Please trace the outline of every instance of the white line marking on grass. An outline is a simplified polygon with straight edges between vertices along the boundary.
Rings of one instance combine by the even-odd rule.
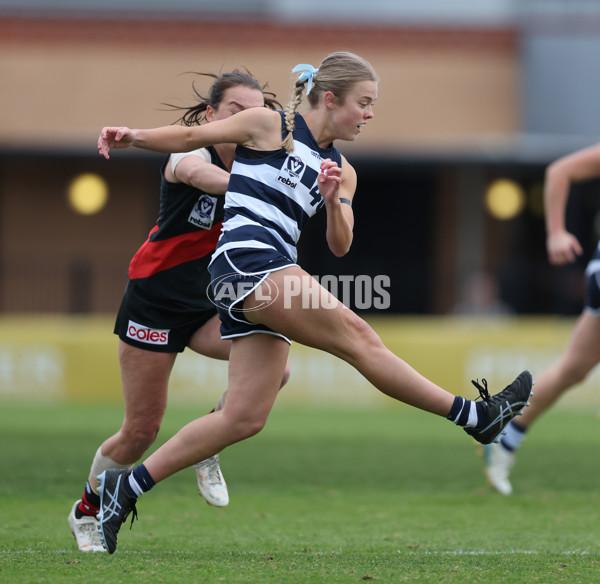
[[[447,550],[437,551],[395,550],[399,555],[426,555],[471,556],[526,555],[549,554],[572,556],[600,555],[598,551],[574,550],[507,550],[503,551],[493,550]],[[65,554],[80,554],[79,550],[73,549],[49,550],[28,548],[23,550],[0,550],[0,556],[50,553]],[[135,551],[127,550],[119,550],[119,555],[173,555],[178,556],[197,555],[197,551],[165,550],[157,551],[139,550]],[[297,555],[302,556],[311,555],[329,555],[340,556],[349,554],[362,553],[366,555],[379,554],[388,552],[345,552],[334,550],[314,550],[310,552],[274,552],[284,555]],[[237,552],[229,552],[229,555],[246,555],[255,556],[272,555],[274,551],[241,550]]]
[[[537,550],[511,550],[501,551],[469,550],[457,550],[435,551],[429,551],[425,550],[421,551],[409,551],[397,550],[398,554],[413,555],[505,555],[509,554],[522,555],[534,555],[544,553],[563,555],[594,555],[598,552],[590,552],[583,550],[545,550],[541,551]]]

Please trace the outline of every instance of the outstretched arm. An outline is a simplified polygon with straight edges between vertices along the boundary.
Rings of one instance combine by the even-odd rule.
[[[194,147],[188,147],[193,129],[199,129],[200,127],[167,126],[148,130],[132,129],[125,127],[103,127],[98,140],[98,149],[100,154],[108,159],[110,150],[126,148],[131,146],[166,153],[187,151],[210,144],[200,144]]]
[[[249,108],[225,119],[198,126],[187,127],[181,126],[168,126],[151,129],[130,129],[126,127],[103,127],[98,140],[99,154],[108,159],[110,150],[114,148],[126,148],[132,146],[143,149],[166,153],[177,152],[185,152],[215,144],[230,143],[239,144],[258,149],[273,149],[281,142],[280,117],[278,113],[266,108]]]
[[[570,188],[573,183],[592,179],[600,176],[600,143],[558,159],[548,166],[545,177],[544,196],[547,239],[546,243],[549,259],[552,264],[560,265],[573,262],[583,251],[582,246],[575,236],[566,230],[565,221],[565,214]]]

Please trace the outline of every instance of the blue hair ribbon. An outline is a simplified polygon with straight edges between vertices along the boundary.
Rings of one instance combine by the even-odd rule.
[[[319,69],[314,67],[309,64],[298,64],[292,69],[292,73],[301,72],[301,73],[298,77],[298,81],[303,82],[308,81],[306,95],[308,95],[312,88],[314,74],[315,75],[318,73]]]

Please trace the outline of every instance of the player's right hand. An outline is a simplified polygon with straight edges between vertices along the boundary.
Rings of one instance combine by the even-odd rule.
[[[550,263],[554,265],[561,265],[574,262],[583,252],[583,248],[577,238],[567,231],[558,231],[548,236],[546,244]]]
[[[98,139],[98,148],[99,154],[109,160],[109,153],[111,149],[122,148],[126,148],[132,145],[135,139],[135,130],[132,130],[126,127],[104,127],[102,130]]]

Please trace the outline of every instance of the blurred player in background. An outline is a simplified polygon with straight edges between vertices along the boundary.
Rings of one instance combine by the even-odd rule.
[[[513,489],[509,479],[515,460],[517,451],[534,421],[545,411],[567,390],[583,381],[600,360],[600,266],[600,242],[593,257],[588,264],[585,273],[585,298],[583,310],[574,327],[565,351],[556,363],[539,375],[536,381],[535,399],[518,420],[512,420],[506,428],[506,435],[502,437],[499,443],[484,446],[487,479],[495,489],[505,495],[511,494]],[[574,262],[583,252],[582,246],[575,236],[567,231],[565,223],[566,208],[571,184],[600,177],[600,143],[558,159],[549,165],[546,171],[544,190],[546,227],[547,233],[546,247],[550,262],[556,266]]]
[[[185,153],[169,155],[162,168],[159,219],[146,240],[130,262],[128,283],[117,317],[114,331],[119,337],[119,353],[125,413],[121,429],[102,443],[96,452],[82,497],[73,506],[68,521],[80,551],[103,551],[96,519],[100,504],[97,476],[109,468],[130,468],[155,441],[166,408],[169,378],[177,355],[187,347],[199,354],[218,359],[228,360],[231,341],[220,339],[217,309],[208,297],[210,278],[207,267],[221,231],[224,212],[224,200],[235,149],[235,144],[222,144]],[[171,106],[186,112],[177,121],[188,127],[223,119],[249,108],[280,107],[273,94],[265,91],[259,82],[247,73],[236,71],[219,75],[200,73],[215,80],[205,98],[193,87],[198,103],[190,108]],[[200,494],[212,505],[222,507],[228,504],[228,490],[220,470],[218,453],[195,465]],[[286,364],[282,385],[287,379],[290,370]],[[215,410],[224,406],[222,398]]]
[[[222,298],[218,305],[222,337],[233,339],[229,362],[228,396],[223,409],[190,422],[134,470],[108,469],[100,477],[101,510],[98,517],[104,545],[111,554],[116,550],[118,530],[131,512],[135,518],[137,497],[167,477],[222,450],[229,445],[258,433],[264,426],[274,402],[287,361],[291,339],[338,356],[356,368],[371,384],[390,397],[451,420],[481,442],[493,441],[512,417],[526,405],[534,379],[527,370],[499,394],[491,397],[485,383],[477,386],[484,401],[476,402],[454,395],[429,381],[385,347],[376,333],[365,321],[341,303],[298,265],[296,245],[303,226],[321,207],[326,209],[326,238],[330,251],[339,257],[347,253],[352,243],[354,219],[352,204],[357,182],[356,172],[334,145],[335,139],[354,141],[373,116],[373,105],[377,97],[377,75],[369,63],[353,53],[339,52],[327,56],[318,68],[302,63],[292,70],[300,73],[292,98],[284,112],[273,112],[263,108],[251,108],[225,120],[189,128],[174,126],[150,130],[104,127],[99,140],[99,151],[106,156],[111,148],[134,146],[161,151],[186,150],[221,142],[238,142],[227,193],[223,231],[210,264],[215,299]],[[305,89],[310,107],[303,116],[297,112]],[[293,295],[285,290],[292,284],[299,287]],[[229,289],[242,291],[234,296],[223,294]]]

